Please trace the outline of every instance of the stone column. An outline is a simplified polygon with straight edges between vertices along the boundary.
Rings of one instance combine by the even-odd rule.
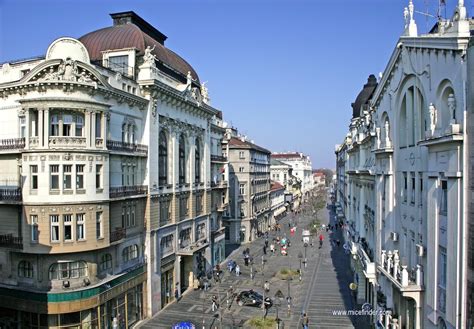
[[[25,137],[25,148],[28,149],[29,147],[29,139],[32,134],[31,133],[31,128],[30,130],[31,125],[30,120],[30,109],[28,108],[29,109],[25,109],[25,117],[26,125]]]
[[[96,112],[92,112],[91,115],[91,130],[89,147],[94,148],[95,148],[96,130],[96,117],[97,113]]]
[[[102,143],[102,148],[105,149],[106,149],[106,132],[107,134],[106,125],[107,127],[105,112],[101,112],[97,114],[100,116],[101,120],[101,137],[103,142]]]
[[[49,108],[45,108],[47,109],[44,109],[44,114],[43,119],[44,127],[43,125],[44,131],[44,135],[43,146],[44,148],[48,148],[49,146],[49,133],[50,121],[50,117]]]
[[[91,111],[87,110],[86,109],[85,116],[85,128],[86,146],[87,148],[91,148],[91,128],[92,122],[91,115]]]
[[[38,148],[42,148],[44,145],[44,109],[39,107],[38,112]]]

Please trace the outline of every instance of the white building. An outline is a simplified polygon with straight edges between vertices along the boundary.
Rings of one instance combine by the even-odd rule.
[[[272,159],[278,160],[292,167],[292,173],[297,179],[301,180],[301,190],[304,197],[308,197],[310,192],[314,187],[314,182],[312,172],[312,164],[309,156],[296,152],[286,152],[282,153],[272,153]]]
[[[211,228],[211,140],[216,144],[223,131],[217,120],[220,112],[210,106],[208,93],[191,66],[165,46],[166,36],[132,12],[112,14],[113,26],[91,32],[78,39],[60,38],[49,45],[45,57],[2,64],[0,72],[0,109],[2,116],[0,124],[0,181],[2,185],[0,189],[0,305],[3,324],[28,328],[35,322],[48,323],[49,327],[82,325],[100,328],[112,327],[112,321],[128,328],[141,319],[155,313],[173,299],[175,286],[181,293],[191,287],[195,278],[204,275],[212,262],[210,242],[222,239],[220,216],[214,216]],[[225,201],[225,177],[219,177],[220,201]],[[224,211],[224,203],[219,203],[215,211]]]
[[[411,0],[405,12],[405,29],[369,102],[369,107],[351,127],[350,134],[338,149],[338,201],[344,202],[349,237],[366,235],[366,227],[359,226],[362,203],[355,199],[358,195],[374,205],[374,250],[376,270],[374,305],[391,310],[392,315],[377,319],[386,327],[395,325],[404,328],[473,328],[473,305],[473,249],[470,235],[472,224],[469,177],[473,172],[469,165],[471,159],[470,148],[473,121],[470,109],[473,103],[472,80],[474,57],[470,43],[470,22],[467,18],[463,0],[459,1],[451,20],[440,20],[432,31],[420,36],[413,16],[414,8]],[[373,192],[350,184],[356,176],[360,179],[367,169],[375,184]],[[371,142],[372,155],[360,150],[367,135]],[[366,161],[375,156],[375,164],[365,168]],[[356,253],[360,248],[360,243],[354,245]]]

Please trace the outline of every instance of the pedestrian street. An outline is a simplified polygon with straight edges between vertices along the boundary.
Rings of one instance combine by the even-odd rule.
[[[277,248],[273,256],[268,248],[267,255],[263,254],[264,236],[236,249],[227,259],[236,261],[241,270],[240,276],[228,272],[225,261],[221,266],[223,273],[222,281],[216,284],[213,279],[209,291],[193,290],[186,292],[179,301],[171,304],[151,319],[143,323],[139,328],[169,328],[181,321],[188,321],[195,324],[197,328],[241,328],[246,320],[256,316],[263,316],[263,310],[259,308],[239,305],[234,301],[226,303],[226,293],[231,286],[236,292],[252,289],[263,294],[265,280],[270,282],[270,291],[268,295],[275,302],[268,312],[268,317],[276,317],[278,308],[278,316],[281,320],[280,328],[301,328],[302,313],[306,312],[309,318],[310,328],[364,328],[365,321],[347,316],[333,316],[333,310],[344,310],[353,308],[349,287],[350,279],[349,255],[343,252],[343,247],[331,246],[330,239],[341,238],[341,230],[330,235],[323,229],[324,240],[322,248],[318,248],[317,237],[314,233],[313,245],[306,246],[307,265],[304,264],[305,248],[301,239],[302,230],[310,224],[312,217],[308,207],[295,217],[291,214],[280,220],[281,232],[269,232],[269,242],[278,235],[290,239],[291,245],[288,249],[288,256],[282,256]],[[302,269],[301,281],[297,278],[290,281],[278,279],[275,275],[282,268],[298,269]],[[244,266],[243,252],[248,247],[254,260],[254,266]],[[320,211],[321,224],[328,224],[330,213],[325,208]],[[216,312],[212,312],[212,296],[217,296],[220,306]],[[296,231],[292,236],[289,225],[296,225]],[[291,296],[291,305],[288,313],[287,296]],[[274,296],[280,290],[284,298],[280,299]],[[254,273],[254,279],[250,277],[251,267]],[[262,266],[262,255],[264,261]]]

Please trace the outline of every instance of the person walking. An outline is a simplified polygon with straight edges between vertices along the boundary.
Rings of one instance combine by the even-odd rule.
[[[323,244],[324,237],[323,234],[320,234],[319,239],[319,249],[321,249]]]
[[[237,264],[235,268],[235,270],[236,276],[240,276],[240,266]]]
[[[275,251],[275,246],[272,242],[272,244],[270,244],[270,250],[273,255]]]
[[[265,281],[264,285],[264,289],[267,294],[270,290],[270,285],[268,281]]]
[[[265,256],[267,253],[267,248],[264,244],[263,248],[263,252]]]
[[[214,295],[212,297],[212,304],[211,309],[212,307],[212,312],[215,312],[218,308],[218,302],[217,297],[218,296]]]
[[[309,319],[306,313],[303,314],[302,323],[303,329],[309,329]]]
[[[206,292],[209,288],[209,282],[207,278],[205,278],[204,281],[204,289]]]
[[[180,283],[177,283],[174,291],[174,294],[176,302],[179,302],[179,295],[178,284]]]

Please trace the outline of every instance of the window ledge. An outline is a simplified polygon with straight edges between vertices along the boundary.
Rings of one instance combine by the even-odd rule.
[[[96,193],[103,193],[103,188],[96,188]]]
[[[72,190],[63,190],[63,194],[70,195],[71,195],[75,192]]]
[[[84,189],[77,189],[76,192],[78,194],[85,194],[86,192],[86,190]]]
[[[51,195],[60,195],[60,191],[58,190],[50,190],[49,193]]]

